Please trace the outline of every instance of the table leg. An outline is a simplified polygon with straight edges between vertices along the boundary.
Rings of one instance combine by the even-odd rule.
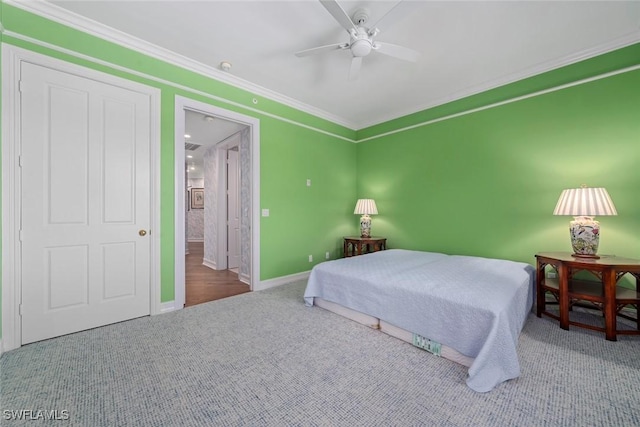
[[[636,288],[636,293],[640,292],[640,287],[639,289],[640,283],[640,273],[631,273],[631,275],[635,278]],[[640,306],[636,306],[636,326],[639,331],[640,329]]]
[[[605,335],[607,340],[612,341],[617,341],[617,335],[616,328],[617,330],[616,313],[616,273],[612,268],[603,272],[604,300],[603,311],[605,319]]]
[[[546,308],[546,293],[542,287],[544,282],[545,276],[545,264],[538,260],[537,262],[536,285],[537,304],[537,309],[536,311],[537,317],[541,317]]]
[[[560,327],[565,330],[569,330],[569,298],[568,293],[569,273],[569,269],[564,264],[560,264],[558,268],[559,280],[559,307]]]

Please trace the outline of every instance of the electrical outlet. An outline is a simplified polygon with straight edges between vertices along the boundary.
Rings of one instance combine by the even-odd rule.
[[[311,185],[311,179],[307,179],[306,182],[306,184],[309,188]]]
[[[309,255],[308,258],[309,262],[313,262],[313,255]]]
[[[325,257],[328,261],[330,258],[330,252],[327,251],[325,255]]]
[[[551,271],[547,272],[547,278],[552,279],[558,278],[557,277],[557,273],[554,271]]]

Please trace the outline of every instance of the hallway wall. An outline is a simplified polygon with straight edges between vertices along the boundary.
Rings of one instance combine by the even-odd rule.
[[[193,242],[199,242],[204,240],[204,209],[191,209],[189,205],[187,212],[187,240]],[[187,191],[191,191],[192,188],[204,188],[204,178],[189,178],[187,181]],[[206,196],[206,189],[205,191],[205,198]]]

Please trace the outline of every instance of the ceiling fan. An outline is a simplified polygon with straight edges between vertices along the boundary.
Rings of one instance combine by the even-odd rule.
[[[323,53],[328,51],[349,49],[353,57],[349,72],[349,80],[357,79],[362,63],[362,59],[374,51],[403,60],[414,62],[418,60],[420,54],[411,49],[393,44],[374,40],[375,36],[381,31],[375,26],[399,7],[400,1],[388,12],[374,24],[370,26],[366,25],[369,19],[369,10],[362,8],[358,9],[353,13],[353,20],[335,0],[321,0],[319,1],[334,18],[350,35],[350,41],[346,43],[339,43],[303,50],[295,53],[296,56],[301,57]]]

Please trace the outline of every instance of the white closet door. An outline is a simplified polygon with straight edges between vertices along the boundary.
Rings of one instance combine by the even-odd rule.
[[[22,305],[22,344],[150,314],[150,239],[148,234],[150,222],[150,100],[149,95],[41,66],[23,62],[21,68],[21,108],[22,266],[21,271]]]

